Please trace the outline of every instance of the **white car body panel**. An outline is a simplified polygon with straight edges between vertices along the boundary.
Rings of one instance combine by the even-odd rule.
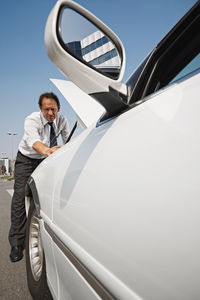
[[[79,135],[61,148],[45,159],[37,168],[38,169],[33,172],[34,175],[37,171],[37,187],[40,189],[41,209],[49,219],[50,220],[52,220],[52,205],[53,197],[50,197],[51,201],[49,201],[49,195],[54,195],[55,189],[55,183],[61,174],[61,169],[57,166],[53,164],[55,163],[56,165],[56,161],[62,163],[60,164],[64,164],[67,168],[70,163],[71,158],[72,160],[76,150],[79,146],[82,141],[83,141],[85,136],[88,132],[89,131],[85,130]],[[45,188],[41,187],[48,177],[48,190],[44,187]],[[63,157],[65,154],[67,150],[67,155],[66,160],[65,158],[63,162]],[[49,173],[51,173],[51,176],[48,176]],[[42,169],[41,172],[38,170]]]
[[[58,0],[48,19],[45,32],[45,43],[49,57],[64,74],[74,82],[72,83],[61,80],[52,80],[76,112],[79,121],[85,129],[82,133],[44,160],[33,173],[29,184],[40,223],[42,242],[44,249],[48,284],[54,299],[78,299],[169,300],[200,300],[200,263],[199,259],[200,247],[199,233],[200,223],[200,162],[199,158],[200,148],[200,120],[199,116],[200,108],[199,29],[200,17],[199,13],[200,3],[197,2],[154,49],[135,71],[126,84],[122,83],[125,65],[125,55],[123,45],[117,36],[104,24],[84,8],[70,0]],[[58,15],[62,10],[64,4],[83,16],[111,40],[118,51],[122,63],[118,79],[96,70],[90,61],[83,61],[77,53],[69,50],[60,35]],[[104,108],[92,101],[92,97],[102,104]]]
[[[58,281],[57,268],[55,263],[54,254],[53,248],[52,241],[51,237],[47,234],[44,228],[44,219],[42,220],[40,220],[40,226],[41,234],[43,245],[45,245],[45,253],[46,271],[48,275],[47,277],[48,283],[49,288],[50,286],[51,293],[54,299],[59,299],[58,296],[59,287],[58,286]]]
[[[63,242],[90,270],[94,275],[117,299],[197,299],[200,294],[200,287],[197,281],[200,276],[200,265],[199,258],[200,248],[199,237],[200,220],[199,216],[200,206],[199,202],[200,190],[200,162],[199,158],[200,148],[200,137],[199,133],[200,123],[199,113],[200,109],[199,95],[200,91],[200,73],[179,81],[163,89],[152,95],[142,104],[124,113],[118,117],[96,128],[92,126],[86,130],[79,136],[63,147],[42,163],[33,174],[41,203],[41,213],[48,216],[48,224]],[[63,256],[59,256],[54,246],[56,265],[70,263]],[[65,280],[62,273],[59,278],[60,289],[64,291]],[[42,179],[48,177],[48,182]],[[49,247],[44,242],[44,248]],[[51,169],[53,174],[49,175]]]
[[[91,287],[86,281],[82,279],[79,273],[70,261],[66,260],[66,258],[62,251],[56,246],[54,248],[55,257],[57,264],[58,268],[59,286],[59,295],[58,299],[88,299],[86,300],[101,299],[98,296]]]
[[[55,85],[67,100],[67,101],[76,113],[77,119],[82,126],[82,127],[86,128],[91,126],[91,125],[96,123],[105,112],[105,110],[98,102],[93,100],[93,99],[74,84],[72,82],[64,80],[56,79],[50,79]]]

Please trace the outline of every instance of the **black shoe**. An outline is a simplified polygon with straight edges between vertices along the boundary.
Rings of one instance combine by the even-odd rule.
[[[22,259],[23,257],[23,247],[21,246],[13,246],[11,249],[10,258],[11,262],[16,262]]]

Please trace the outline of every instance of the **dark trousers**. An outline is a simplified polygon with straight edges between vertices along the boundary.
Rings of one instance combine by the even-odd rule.
[[[11,211],[11,225],[9,233],[9,241],[11,246],[17,246],[22,245],[23,247],[25,242],[26,228],[26,223],[25,198],[25,189],[28,179],[32,173],[43,159],[32,159],[24,155],[18,151],[15,165],[14,178],[15,181],[14,186],[14,193],[12,198]]]

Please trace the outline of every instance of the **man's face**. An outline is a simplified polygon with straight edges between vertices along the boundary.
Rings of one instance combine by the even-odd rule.
[[[42,112],[45,119],[49,122],[53,122],[57,115],[59,111],[59,109],[55,100],[50,98],[45,98],[45,96],[42,100],[42,107],[40,107],[41,112]]]

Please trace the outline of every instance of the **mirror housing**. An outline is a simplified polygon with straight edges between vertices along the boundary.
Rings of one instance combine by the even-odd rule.
[[[126,107],[126,103],[127,89],[126,85],[122,83],[122,81],[125,69],[125,53],[123,45],[120,40],[107,26],[88,11],[73,1],[67,0],[59,0],[52,10],[48,18],[45,30],[45,44],[47,53],[51,61],[75,84],[85,92],[90,95],[103,105],[107,112],[104,118],[110,117],[117,114]],[[97,70],[86,62],[86,63],[76,57],[69,51],[62,47],[58,31],[60,19],[60,14],[63,8],[64,7],[68,7],[85,18],[108,37],[116,48],[120,56],[121,64],[118,76],[115,78],[111,77],[99,70]],[[73,24],[70,25],[73,29]],[[122,93],[123,97],[120,96]]]

